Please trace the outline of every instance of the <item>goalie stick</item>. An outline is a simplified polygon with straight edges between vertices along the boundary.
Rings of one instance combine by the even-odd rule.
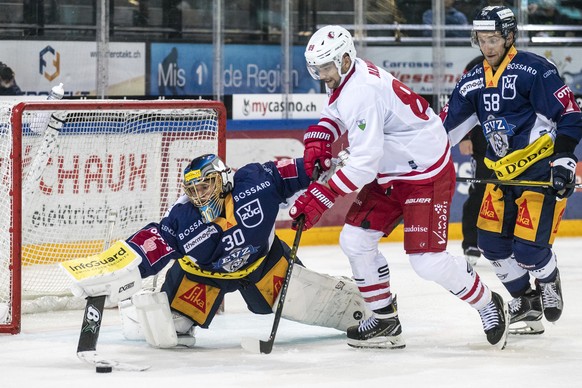
[[[459,183],[490,184],[500,185],[519,186],[550,188],[554,185],[550,182],[537,181],[521,180],[507,180],[489,179],[485,179],[462,177],[457,177],[456,180]],[[564,187],[569,188],[575,187],[573,188],[577,189],[582,188],[582,184],[569,183]]]
[[[104,294],[99,296],[90,296],[86,298],[86,304],[78,343],[77,350],[77,355],[79,359],[95,366],[98,370],[103,367],[107,373],[113,369],[125,371],[144,371],[151,367],[147,365],[139,365],[120,362],[103,358],[96,352],[96,348],[103,316],[106,297]],[[109,247],[117,215],[113,212],[109,214],[108,222],[109,226],[107,235],[104,244],[104,250]]]
[[[267,341],[259,340],[246,337],[241,339],[241,346],[247,351],[258,354],[260,353],[267,354],[271,353],[278,327],[281,318],[288,286],[296,259],[296,256],[305,222],[305,217],[303,214],[299,219],[297,225],[297,229],[292,248],[290,254],[289,263],[280,293],[274,319],[270,335]]]

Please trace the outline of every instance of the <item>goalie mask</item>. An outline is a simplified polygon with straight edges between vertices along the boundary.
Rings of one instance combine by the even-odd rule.
[[[315,32],[309,41],[306,48],[305,55],[308,70],[311,76],[316,80],[320,80],[320,69],[332,64],[336,67],[341,77],[342,84],[345,76],[355,64],[356,52],[351,34],[344,28],[340,26],[331,25],[322,28]],[[349,56],[352,63],[350,68],[344,75],[341,70],[343,57],[346,52]]]
[[[220,216],[224,208],[224,201],[226,196],[232,189],[231,171],[217,155],[211,154],[206,154],[192,160],[184,171],[184,176],[183,187],[192,204],[198,208],[205,223],[211,222],[219,216]]]
[[[473,21],[473,29],[471,35],[471,42],[474,47],[479,48],[479,43],[477,37],[477,32],[491,32],[498,31],[504,39],[508,38],[510,32],[513,32],[513,41],[515,42],[517,38],[517,21],[513,12],[510,8],[503,6],[489,6],[482,9],[475,17]]]

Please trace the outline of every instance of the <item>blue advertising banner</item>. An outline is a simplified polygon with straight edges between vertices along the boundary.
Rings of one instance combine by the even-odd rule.
[[[149,94],[167,96],[192,95],[212,95],[213,63],[213,49],[211,44],[196,44],[152,43],[150,49],[150,87]],[[224,59],[223,80],[225,94],[258,93],[281,93],[282,77],[281,66],[282,56],[280,47],[267,45],[225,45],[223,53]],[[293,68],[291,72],[292,89],[294,93],[320,93],[320,84],[310,76],[305,66],[304,51],[304,46],[293,47]]]

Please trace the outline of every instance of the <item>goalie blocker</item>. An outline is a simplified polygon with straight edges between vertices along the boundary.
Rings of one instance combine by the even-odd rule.
[[[60,264],[72,281],[71,290],[76,297],[100,296],[106,296],[109,304],[116,304],[120,301],[128,298],[141,289],[141,277],[138,267],[142,259],[125,241],[120,240],[115,243],[108,249],[94,256],[66,261]]]

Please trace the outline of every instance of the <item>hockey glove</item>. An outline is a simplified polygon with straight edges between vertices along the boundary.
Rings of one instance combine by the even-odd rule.
[[[337,194],[327,187],[314,181],[308,188],[295,202],[289,212],[290,215],[294,220],[292,227],[295,231],[297,229],[296,222],[301,214],[305,214],[305,221],[304,230],[308,229],[318,222],[324,212],[333,206]]]
[[[331,166],[333,134],[329,129],[319,125],[311,125],[304,135],[304,142],[305,146],[304,155],[304,164],[306,172],[309,177],[313,177],[313,171],[317,162],[319,162],[319,168],[324,171],[327,171]]]
[[[575,155],[570,153],[560,153],[553,156],[550,161],[551,171],[551,176],[550,180],[553,186],[553,194],[560,199],[570,197],[573,193],[575,189],[574,185],[576,176],[576,167],[577,159]]]

